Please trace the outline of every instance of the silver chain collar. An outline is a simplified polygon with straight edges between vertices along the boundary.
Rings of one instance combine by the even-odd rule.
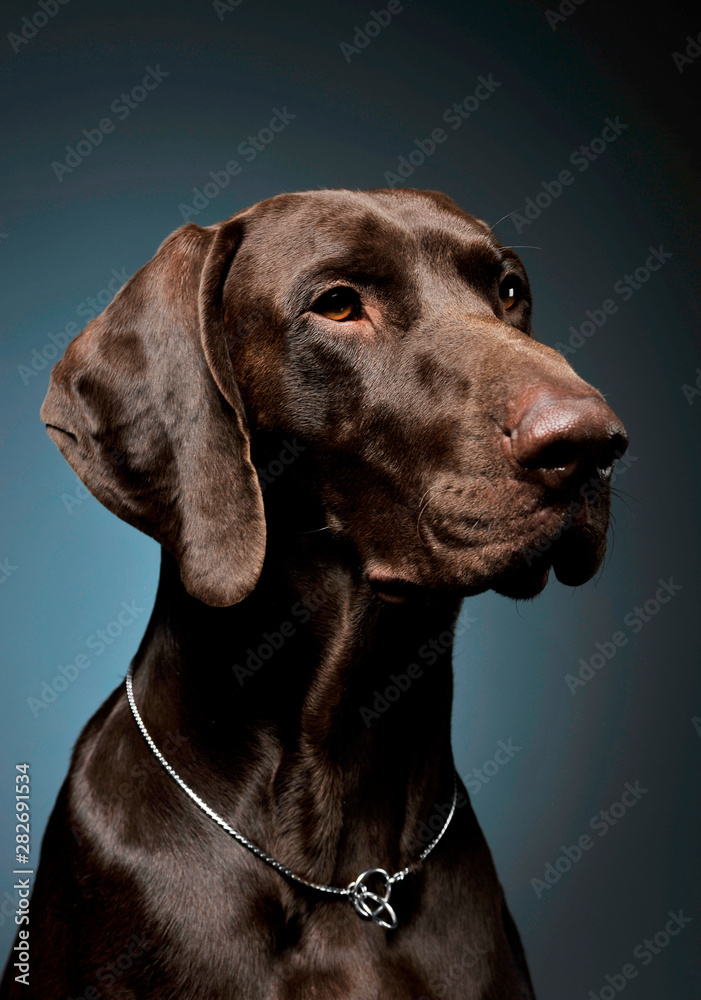
[[[133,663],[129,665],[126,677],[126,688],[129,704],[136,723],[150,749],[167,772],[189,797],[214,821],[242,845],[274,869],[294,882],[324,893],[348,899],[362,918],[371,920],[388,930],[396,928],[398,922],[396,914],[389,901],[393,885],[401,881],[431,853],[445,833],[454,815],[457,799],[457,777],[454,773],[454,787],[452,805],[442,828],[413,864],[392,875],[381,868],[371,868],[361,873],[355,881],[345,888],[321,885],[301,878],[234,829],[196,794],[175,771],[161,753],[148,732],[136,706],[132,684]],[[376,888],[378,881],[383,886],[377,892],[370,890],[368,879]]]

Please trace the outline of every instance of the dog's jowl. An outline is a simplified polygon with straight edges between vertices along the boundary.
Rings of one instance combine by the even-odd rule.
[[[82,997],[177,998],[181,1000],[420,1000],[512,1000],[534,996],[521,943],[463,784],[455,775],[450,738],[453,630],[463,598],[491,589],[515,599],[538,595],[552,572],[565,585],[583,584],[599,569],[606,546],[611,466],[627,445],[625,429],[597,391],[578,377],[563,357],[533,338],[528,278],[516,253],[500,245],[488,226],[436,192],[397,189],[280,194],[209,228],[188,224],[172,235],[67,349],[54,371],[41,415],[51,437],[87,488],[109,509],[162,544],[162,568],[153,614],[126,679],[85,727],[47,829],[31,903],[29,988],[17,982],[10,959],[0,995],[55,1000]],[[384,706],[367,719],[379,692]]]

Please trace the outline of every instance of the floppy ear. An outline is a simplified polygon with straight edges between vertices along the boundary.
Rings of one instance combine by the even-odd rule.
[[[49,389],[40,413],[49,434],[88,489],[111,511],[157,540],[178,559],[183,584],[191,595],[210,605],[225,606],[241,601],[254,587],[261,571],[265,546],[265,524],[261,491],[251,459],[246,420],[225,339],[222,298],[224,282],[243,233],[243,221],[235,219],[210,230],[190,224],[170,235],[150,262],[139,270],[108,306],[70,345],[52,372]]]

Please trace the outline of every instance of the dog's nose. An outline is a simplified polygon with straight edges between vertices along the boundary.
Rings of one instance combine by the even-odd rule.
[[[626,431],[619,419],[600,397],[593,396],[562,398],[544,391],[516,409],[516,419],[507,433],[507,449],[518,466],[531,472],[532,476],[551,488],[562,488],[590,475],[597,475],[611,467],[615,459],[624,453],[628,443]]]

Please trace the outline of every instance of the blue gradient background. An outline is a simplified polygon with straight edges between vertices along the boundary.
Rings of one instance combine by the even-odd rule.
[[[536,334],[553,346],[611,296],[620,308],[571,359],[578,373],[601,389],[629,429],[633,462],[617,482],[614,540],[602,574],[576,591],[553,582],[536,602],[516,604],[490,593],[465,603],[470,625],[457,644],[453,743],[462,776],[492,757],[501,739],[522,748],[473,798],[525,943],[539,1000],[595,996],[628,961],[639,970],[624,992],[627,1000],[684,1000],[699,997],[699,736],[691,719],[701,714],[698,680],[698,443],[701,397],[688,403],[681,386],[694,383],[701,360],[695,242],[699,207],[692,194],[701,58],[679,73],[671,57],[700,26],[672,9],[647,27],[622,5],[584,4],[553,31],[540,3],[405,3],[402,12],[348,64],[339,49],[368,18],[371,5],[244,1],[220,20],[210,2],[103,4],[72,0],[15,55],[6,39],[37,6],[10,2],[1,15],[2,82],[12,97],[4,117],[0,256],[5,324],[2,348],[2,544],[0,556],[16,568],[0,585],[4,632],[1,719],[0,952],[12,944],[14,764],[28,760],[32,774],[33,858],[82,725],[122,678],[145,628],[157,583],[158,547],[88,498],[68,510],[64,502],[80,485],[38,421],[50,365],[24,383],[17,369],[77,317],[78,305],[107,286],[114,269],[132,274],[182,220],[178,208],[234,157],[244,169],[194,220],[207,225],[276,192],[322,187],[379,188],[414,141],[443,126],[443,111],[474,92],[478,75],[492,74],[502,85],[409,179],[409,185],[442,190],[491,224],[518,209],[569,164],[569,154],[601,133],[606,116],[619,116],[630,127],[520,235],[508,217],[495,228],[503,243],[537,246],[520,251],[534,286]],[[530,883],[589,827],[590,817],[619,799],[626,781],[650,789],[633,809],[539,900]],[[26,700],[85,648],[86,638],[115,619],[123,600],[145,609],[131,626],[35,719]],[[107,115],[117,129],[59,184],[50,165]],[[574,697],[563,679],[622,628],[629,643]],[[235,148],[285,105],[297,118],[249,165]],[[632,949],[664,927],[668,911],[683,909],[694,921],[644,968]],[[622,620],[671,576],[683,590],[634,637]],[[673,257],[625,304],[611,290],[661,243]],[[170,75],[122,122],[109,105],[157,63]]]

